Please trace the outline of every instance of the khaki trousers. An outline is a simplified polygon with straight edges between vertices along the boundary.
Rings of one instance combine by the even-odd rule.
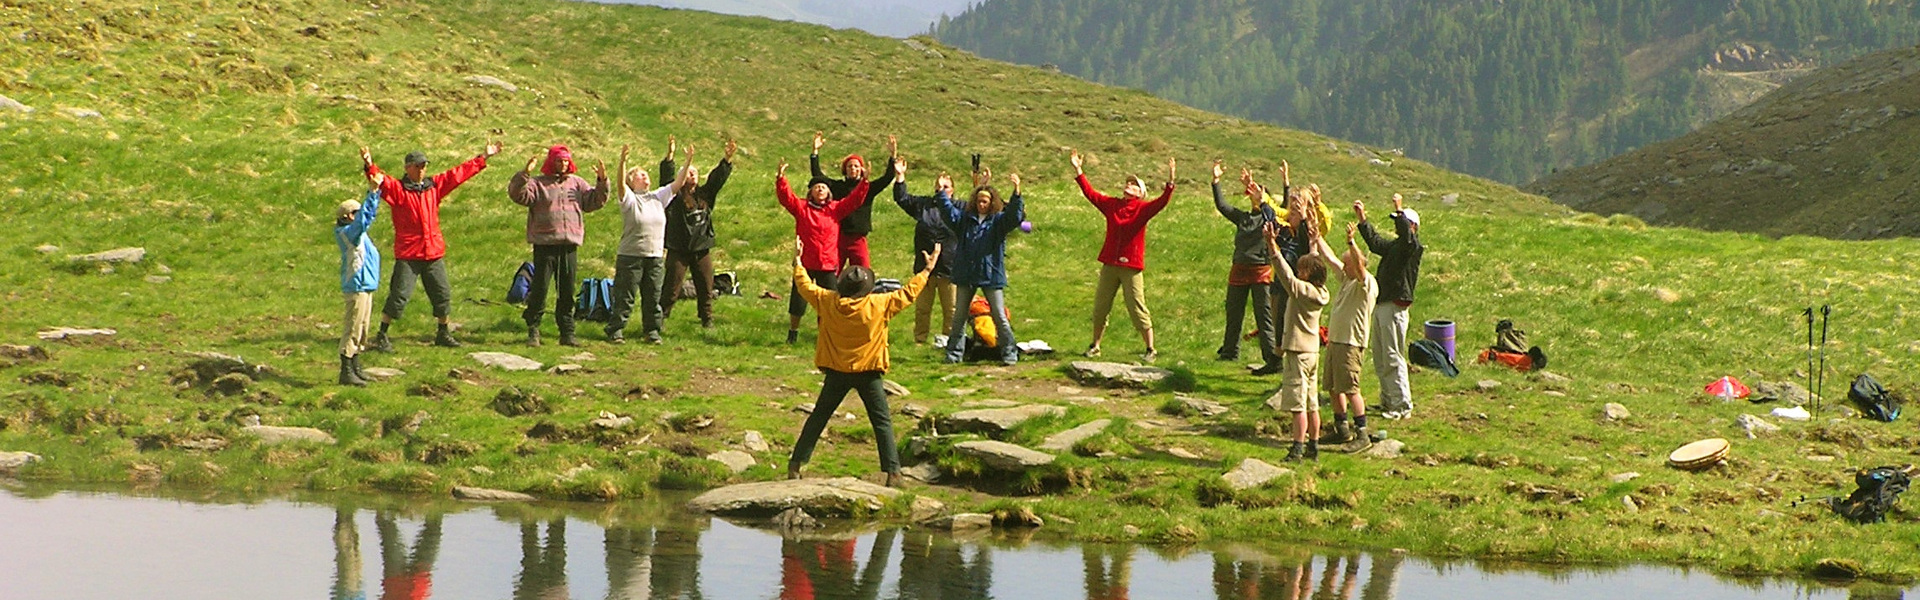
[[[354,358],[365,349],[367,336],[372,318],[373,301],[371,292],[344,293],[345,309],[345,326],[340,346],[340,355]]]
[[[1095,292],[1092,323],[1096,330],[1105,330],[1116,293],[1123,292],[1129,316],[1135,328],[1143,337],[1152,330],[1151,315],[1145,302],[1142,271],[1110,265],[1103,265]]]

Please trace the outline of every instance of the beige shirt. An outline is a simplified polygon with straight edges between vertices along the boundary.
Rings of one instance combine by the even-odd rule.
[[[1287,352],[1316,353],[1320,350],[1319,337],[1319,325],[1322,309],[1328,304],[1329,295],[1326,289],[1298,279],[1289,268],[1275,268],[1276,274],[1282,276],[1289,296],[1283,321],[1282,344],[1281,350]]]
[[[1368,347],[1373,307],[1377,300],[1379,289],[1378,283],[1373,274],[1363,269],[1363,277],[1356,279],[1349,278],[1344,271],[1336,271],[1342,283],[1334,297],[1329,318],[1329,341],[1364,349]]]

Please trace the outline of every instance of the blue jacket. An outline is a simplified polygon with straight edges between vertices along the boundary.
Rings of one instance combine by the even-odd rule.
[[[1016,192],[1000,213],[986,216],[971,215],[944,193],[937,196],[944,203],[951,250],[943,249],[943,253],[954,252],[954,259],[951,265],[953,284],[984,289],[1003,289],[1007,284],[1004,254],[1006,237],[1025,220],[1022,196]]]
[[[340,274],[342,293],[371,292],[377,290],[380,277],[380,256],[377,247],[367,233],[376,218],[381,199],[380,192],[375,190],[369,192],[361,204],[361,208],[352,221],[335,227],[334,236],[341,255]]]

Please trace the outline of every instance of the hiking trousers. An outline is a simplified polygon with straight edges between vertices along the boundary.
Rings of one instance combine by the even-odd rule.
[[[795,444],[788,466],[795,467],[808,463],[819,438],[849,391],[857,392],[862,400],[874,433],[874,441],[877,446],[881,470],[887,473],[896,473],[901,469],[895,444],[882,371],[869,371],[854,373],[845,373],[823,367],[824,381],[820,394]]]
[[[355,357],[366,349],[366,339],[372,318],[372,292],[344,293],[345,307],[345,318],[343,336],[340,345],[340,355],[347,357]]]
[[[613,304],[613,310],[605,329],[610,337],[626,328],[634,311],[637,296],[642,317],[643,333],[650,342],[660,340],[662,315],[660,306],[665,258],[621,255],[616,258]]]
[[[1116,294],[1123,295],[1130,318],[1137,332],[1144,338],[1152,329],[1151,315],[1146,304],[1143,283],[1143,271],[1103,264],[1095,291],[1092,319],[1094,331],[1104,333]]]
[[[1380,302],[1375,305],[1370,340],[1375,353],[1375,372],[1380,381],[1380,394],[1381,407],[1386,411],[1407,411],[1413,408],[1411,396],[1406,353],[1408,345],[1407,338],[1409,308],[1393,302]]]
[[[1276,365],[1279,358],[1274,351],[1277,338],[1274,326],[1274,314],[1271,310],[1269,297],[1270,285],[1264,282],[1245,285],[1228,285],[1225,305],[1226,327],[1222,345],[1216,353],[1223,359],[1238,358],[1246,311],[1251,304],[1261,357],[1266,365]]]
[[[955,286],[948,277],[930,277],[922,292],[915,300],[916,312],[914,330],[915,343],[925,343],[930,333],[932,313],[937,300],[940,311],[940,331],[948,331],[951,327],[950,317],[954,311],[956,292]]]
[[[997,330],[996,342],[1000,351],[1000,359],[1003,364],[1016,364],[1018,357],[1018,350],[1011,325],[1005,307],[1004,288],[978,288],[964,284],[958,285],[944,357],[949,364],[963,361],[968,340],[966,329],[972,321],[970,310],[972,300],[977,292],[987,300],[992,320]]]
[[[382,313],[391,320],[398,320],[409,303],[417,280],[422,283],[432,306],[433,315],[440,320],[450,316],[451,300],[451,290],[449,277],[443,259],[436,259],[428,261],[397,260],[390,282],[388,293]]]
[[[569,244],[533,245],[533,257],[534,271],[527,299],[527,308],[522,312],[523,319],[529,327],[538,326],[545,313],[550,278],[556,293],[554,303],[555,321],[561,334],[568,335],[574,331],[575,293],[577,282],[577,246]]]
[[[696,301],[699,319],[703,325],[712,322],[714,271],[710,250],[687,252],[669,249],[666,254],[666,276],[658,302],[662,319],[669,317],[676,302],[683,281],[691,271],[692,280],[696,291]]]

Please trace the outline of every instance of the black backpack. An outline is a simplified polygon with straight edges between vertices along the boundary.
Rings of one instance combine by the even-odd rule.
[[[1848,395],[1861,409],[1867,417],[1884,422],[1891,422],[1899,417],[1904,403],[1903,399],[1891,393],[1867,374],[1861,374],[1852,383]]]
[[[1834,498],[1829,505],[1836,513],[1857,523],[1866,524],[1883,522],[1886,514],[1898,500],[1898,496],[1907,490],[1910,484],[1910,477],[1906,472],[1896,467],[1882,466],[1857,473],[1855,479],[1858,488],[1846,498]]]
[[[1425,367],[1436,369],[1449,378],[1457,377],[1459,373],[1457,366],[1438,343],[1431,340],[1421,339],[1413,342],[1409,345],[1408,352],[1409,360],[1415,364]]]

